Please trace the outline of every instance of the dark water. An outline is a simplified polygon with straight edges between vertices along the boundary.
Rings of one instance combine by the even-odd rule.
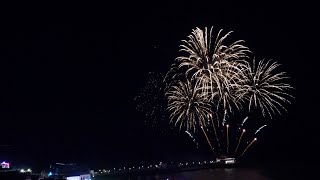
[[[180,172],[168,174],[141,175],[131,176],[120,176],[97,178],[95,180],[126,180],[124,179],[133,180],[154,180],[152,179],[159,180],[221,180],[219,179],[226,180],[262,180],[285,179],[310,179],[310,178],[314,179],[310,172],[303,167],[297,166],[287,165],[289,166],[280,166],[269,168],[225,168],[209,169],[205,169],[193,171]]]

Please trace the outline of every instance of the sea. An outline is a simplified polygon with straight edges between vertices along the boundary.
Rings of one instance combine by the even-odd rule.
[[[275,164],[277,165],[266,167],[256,167],[258,168],[250,167],[221,168],[210,168],[198,170],[177,172],[173,173],[158,174],[138,175],[124,175],[112,176],[96,177],[95,180],[275,180],[279,180],[314,179],[320,179],[320,177],[317,177],[316,174],[320,173],[320,169],[314,166],[309,168],[307,164],[302,165],[288,164]]]

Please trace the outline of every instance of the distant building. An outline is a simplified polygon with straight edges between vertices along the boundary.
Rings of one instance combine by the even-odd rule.
[[[1,164],[1,168],[4,169],[10,169],[10,163],[3,161]]]

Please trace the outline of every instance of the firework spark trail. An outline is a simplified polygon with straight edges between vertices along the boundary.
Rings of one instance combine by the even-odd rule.
[[[235,154],[236,154],[241,141],[242,137],[245,132],[245,129],[243,129],[240,137],[236,148],[235,150]]]
[[[198,148],[198,144],[193,136],[189,131],[185,131],[192,140],[196,145],[197,149]]]
[[[243,152],[239,157],[243,156],[243,155],[247,150],[257,139],[258,138],[254,138],[251,142],[246,148]]]
[[[228,148],[229,150],[229,134],[228,136],[229,132],[228,128],[229,130],[229,125],[228,124],[226,125],[227,131],[227,153],[229,152]]]
[[[260,127],[255,133],[255,135],[262,129],[268,125],[264,125]]]
[[[214,149],[211,144],[207,135],[202,125],[201,128],[203,132],[210,147],[213,153],[215,153]]]
[[[224,114],[222,124],[223,127],[226,122],[227,109],[226,111],[225,109]]]
[[[242,128],[244,124],[247,120],[248,118],[248,116],[242,121],[241,126]]]

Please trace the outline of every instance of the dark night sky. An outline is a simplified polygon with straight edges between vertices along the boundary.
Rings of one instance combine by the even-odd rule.
[[[145,81],[147,72],[151,71],[164,72],[178,54],[178,47],[194,27],[212,26],[234,31],[233,39],[245,39],[248,46],[258,58],[271,58],[280,62],[291,77],[292,85],[297,88],[294,93],[296,97],[284,118],[274,122],[265,140],[255,147],[251,158],[266,159],[273,157],[298,158],[301,154],[316,153],[315,145],[319,145],[317,131],[317,117],[315,117],[319,97],[317,85],[315,50],[315,35],[313,11],[302,4],[251,3],[217,2],[213,1],[201,3],[197,1],[188,3],[176,3],[160,1],[146,3],[138,2],[134,3],[120,2],[116,4],[36,4],[2,5],[1,10],[0,59],[1,76],[0,115],[2,133],[1,144],[8,145],[0,147],[0,157],[16,162],[39,163],[45,164],[52,161],[73,161],[94,164],[109,165],[115,162],[128,162],[166,158],[180,155],[186,159],[190,158],[189,142],[179,137],[158,134],[144,124],[144,116],[135,110],[133,99]]]

